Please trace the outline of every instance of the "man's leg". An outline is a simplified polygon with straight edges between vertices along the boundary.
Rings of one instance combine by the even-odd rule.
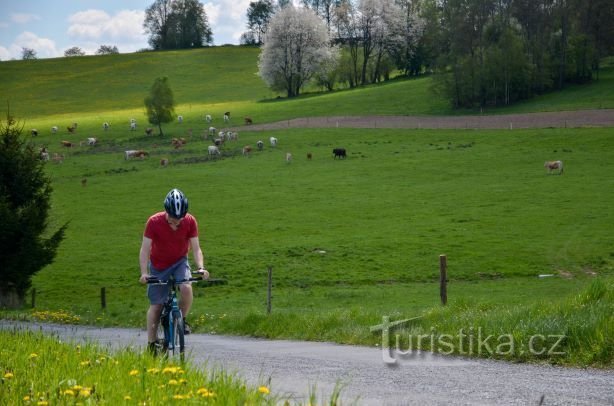
[[[160,316],[163,305],[161,304],[151,304],[148,310],[147,315],[147,323],[148,343],[152,343],[156,341],[157,337],[157,333]]]
[[[192,286],[189,284],[181,284],[180,287],[180,303],[179,305],[182,312],[183,317],[186,318],[188,314],[192,304],[193,300],[193,295]]]

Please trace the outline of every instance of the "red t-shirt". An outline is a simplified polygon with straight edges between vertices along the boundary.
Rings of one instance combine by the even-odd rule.
[[[153,268],[164,271],[183,257],[187,256],[190,247],[189,240],[194,237],[198,237],[198,225],[196,219],[188,213],[181,222],[177,230],[173,230],[167,221],[165,212],[160,212],[153,215],[148,219],[145,229],[144,236],[152,240],[150,259]]]

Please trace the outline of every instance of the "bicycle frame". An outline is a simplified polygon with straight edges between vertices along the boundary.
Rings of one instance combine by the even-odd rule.
[[[177,281],[172,277],[167,281],[161,281],[154,277],[148,279],[148,284],[157,285],[169,285],[169,293],[160,313],[159,323],[158,331],[162,331],[158,339],[158,344],[167,355],[174,355],[178,354],[183,361],[185,346],[183,316],[178,302],[177,293],[177,289],[179,285],[196,281],[202,281],[202,278],[190,278],[186,280]]]

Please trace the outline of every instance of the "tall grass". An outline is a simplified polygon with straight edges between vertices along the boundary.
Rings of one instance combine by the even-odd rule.
[[[92,344],[77,345],[62,342],[56,338],[45,336],[41,333],[0,330],[0,339],[3,344],[0,350],[0,405],[106,404],[165,404],[176,401],[218,405],[241,404],[267,405],[277,404],[284,399],[270,392],[268,386],[249,387],[243,381],[223,371],[197,369],[188,364],[173,364],[162,358],[157,358],[129,349],[113,352]]]

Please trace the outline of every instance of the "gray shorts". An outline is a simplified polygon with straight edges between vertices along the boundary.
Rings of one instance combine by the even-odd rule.
[[[159,271],[154,268],[149,264],[151,276],[157,277],[161,281],[166,281],[173,275],[176,280],[185,280],[191,277],[190,267],[186,256],[186,258],[181,259],[165,270]],[[170,287],[169,285],[148,285],[147,294],[151,304],[161,304],[165,303],[169,293]]]

